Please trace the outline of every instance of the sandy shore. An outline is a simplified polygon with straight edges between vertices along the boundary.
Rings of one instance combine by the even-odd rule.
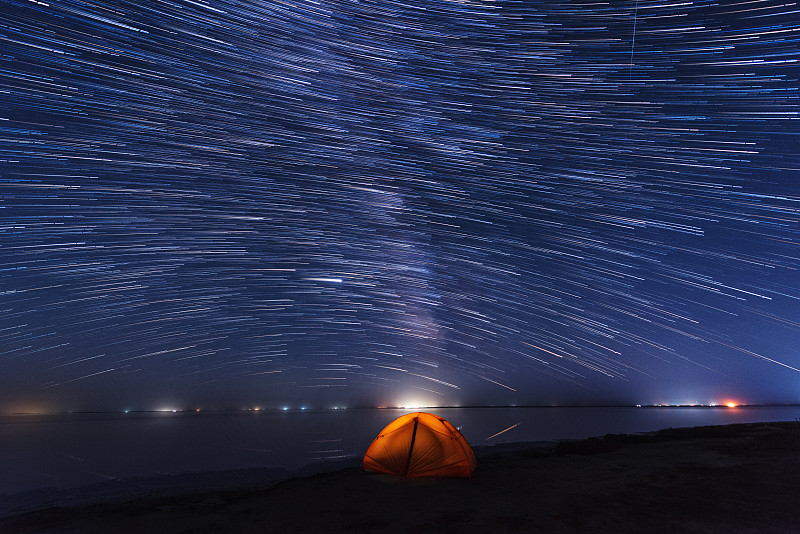
[[[381,533],[596,532],[630,532],[781,533],[800,532],[800,422],[783,422],[672,429],[641,435],[612,435],[548,447],[512,446],[478,449],[479,467],[471,480],[443,479],[400,480],[351,468],[286,481],[263,488],[231,489],[167,495],[137,495],[99,504],[47,508],[0,519],[0,533],[32,533],[264,533],[331,532]]]

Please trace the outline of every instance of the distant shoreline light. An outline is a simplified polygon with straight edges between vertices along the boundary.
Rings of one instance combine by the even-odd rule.
[[[743,407],[776,406],[773,404],[741,404],[734,402],[727,402],[723,404],[712,403],[710,404],[646,404],[644,405],[640,404],[636,404],[635,407],[640,408],[644,407],[647,408],[719,408],[723,407],[730,408]],[[793,406],[796,404],[780,404],[783,406]]]
[[[355,406],[337,405],[324,407],[303,405],[294,407],[290,405],[280,405],[272,407],[259,406],[244,408],[193,408],[127,409],[100,410],[44,411],[18,411],[0,412],[1,416],[20,416],[119,413],[126,414],[149,413],[177,414],[194,413],[240,413],[244,412],[259,413],[308,412],[352,410],[412,410],[489,409],[527,409],[554,409],[564,408],[571,409],[588,408],[592,409],[603,408],[717,408],[721,409],[775,407],[800,407],[800,403],[770,403],[756,404],[740,403],[733,401],[726,401],[722,403],[698,404],[646,404],[592,405],[435,405],[410,404],[400,405]]]

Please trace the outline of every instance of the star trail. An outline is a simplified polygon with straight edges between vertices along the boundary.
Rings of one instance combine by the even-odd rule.
[[[496,404],[714,402],[725,396],[741,402],[797,402],[800,384],[800,82],[800,4],[775,0],[614,2],[439,0],[420,2],[377,0],[62,1],[0,0],[0,409],[156,409],[163,406],[198,407]]]

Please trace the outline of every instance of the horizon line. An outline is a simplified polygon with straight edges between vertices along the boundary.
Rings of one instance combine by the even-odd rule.
[[[231,413],[254,412],[308,412],[331,411],[376,410],[406,410],[410,413],[423,410],[450,409],[497,409],[520,408],[725,408],[770,407],[800,407],[800,402],[783,403],[689,404],[567,404],[560,405],[544,404],[504,405],[470,405],[404,406],[369,406],[305,408],[307,407],[293,408],[285,407],[277,408],[214,408],[160,409],[98,410],[91,409],[85,410],[70,410],[46,412],[42,411],[32,412],[17,411],[11,412],[0,412],[0,415],[58,415],[81,414],[116,414],[139,413]]]

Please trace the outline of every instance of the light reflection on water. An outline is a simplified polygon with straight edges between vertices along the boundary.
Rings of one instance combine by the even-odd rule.
[[[45,487],[70,488],[107,480],[168,474],[264,467],[296,468],[312,462],[349,459],[356,463],[378,432],[393,419],[412,410],[391,409],[214,413],[204,412],[0,416],[0,495]],[[676,408],[541,407],[537,408],[455,408],[427,409],[453,422],[474,447],[503,443],[575,439],[614,433],[646,432],[663,428],[764,421],[793,420],[800,416],[800,407]]]

